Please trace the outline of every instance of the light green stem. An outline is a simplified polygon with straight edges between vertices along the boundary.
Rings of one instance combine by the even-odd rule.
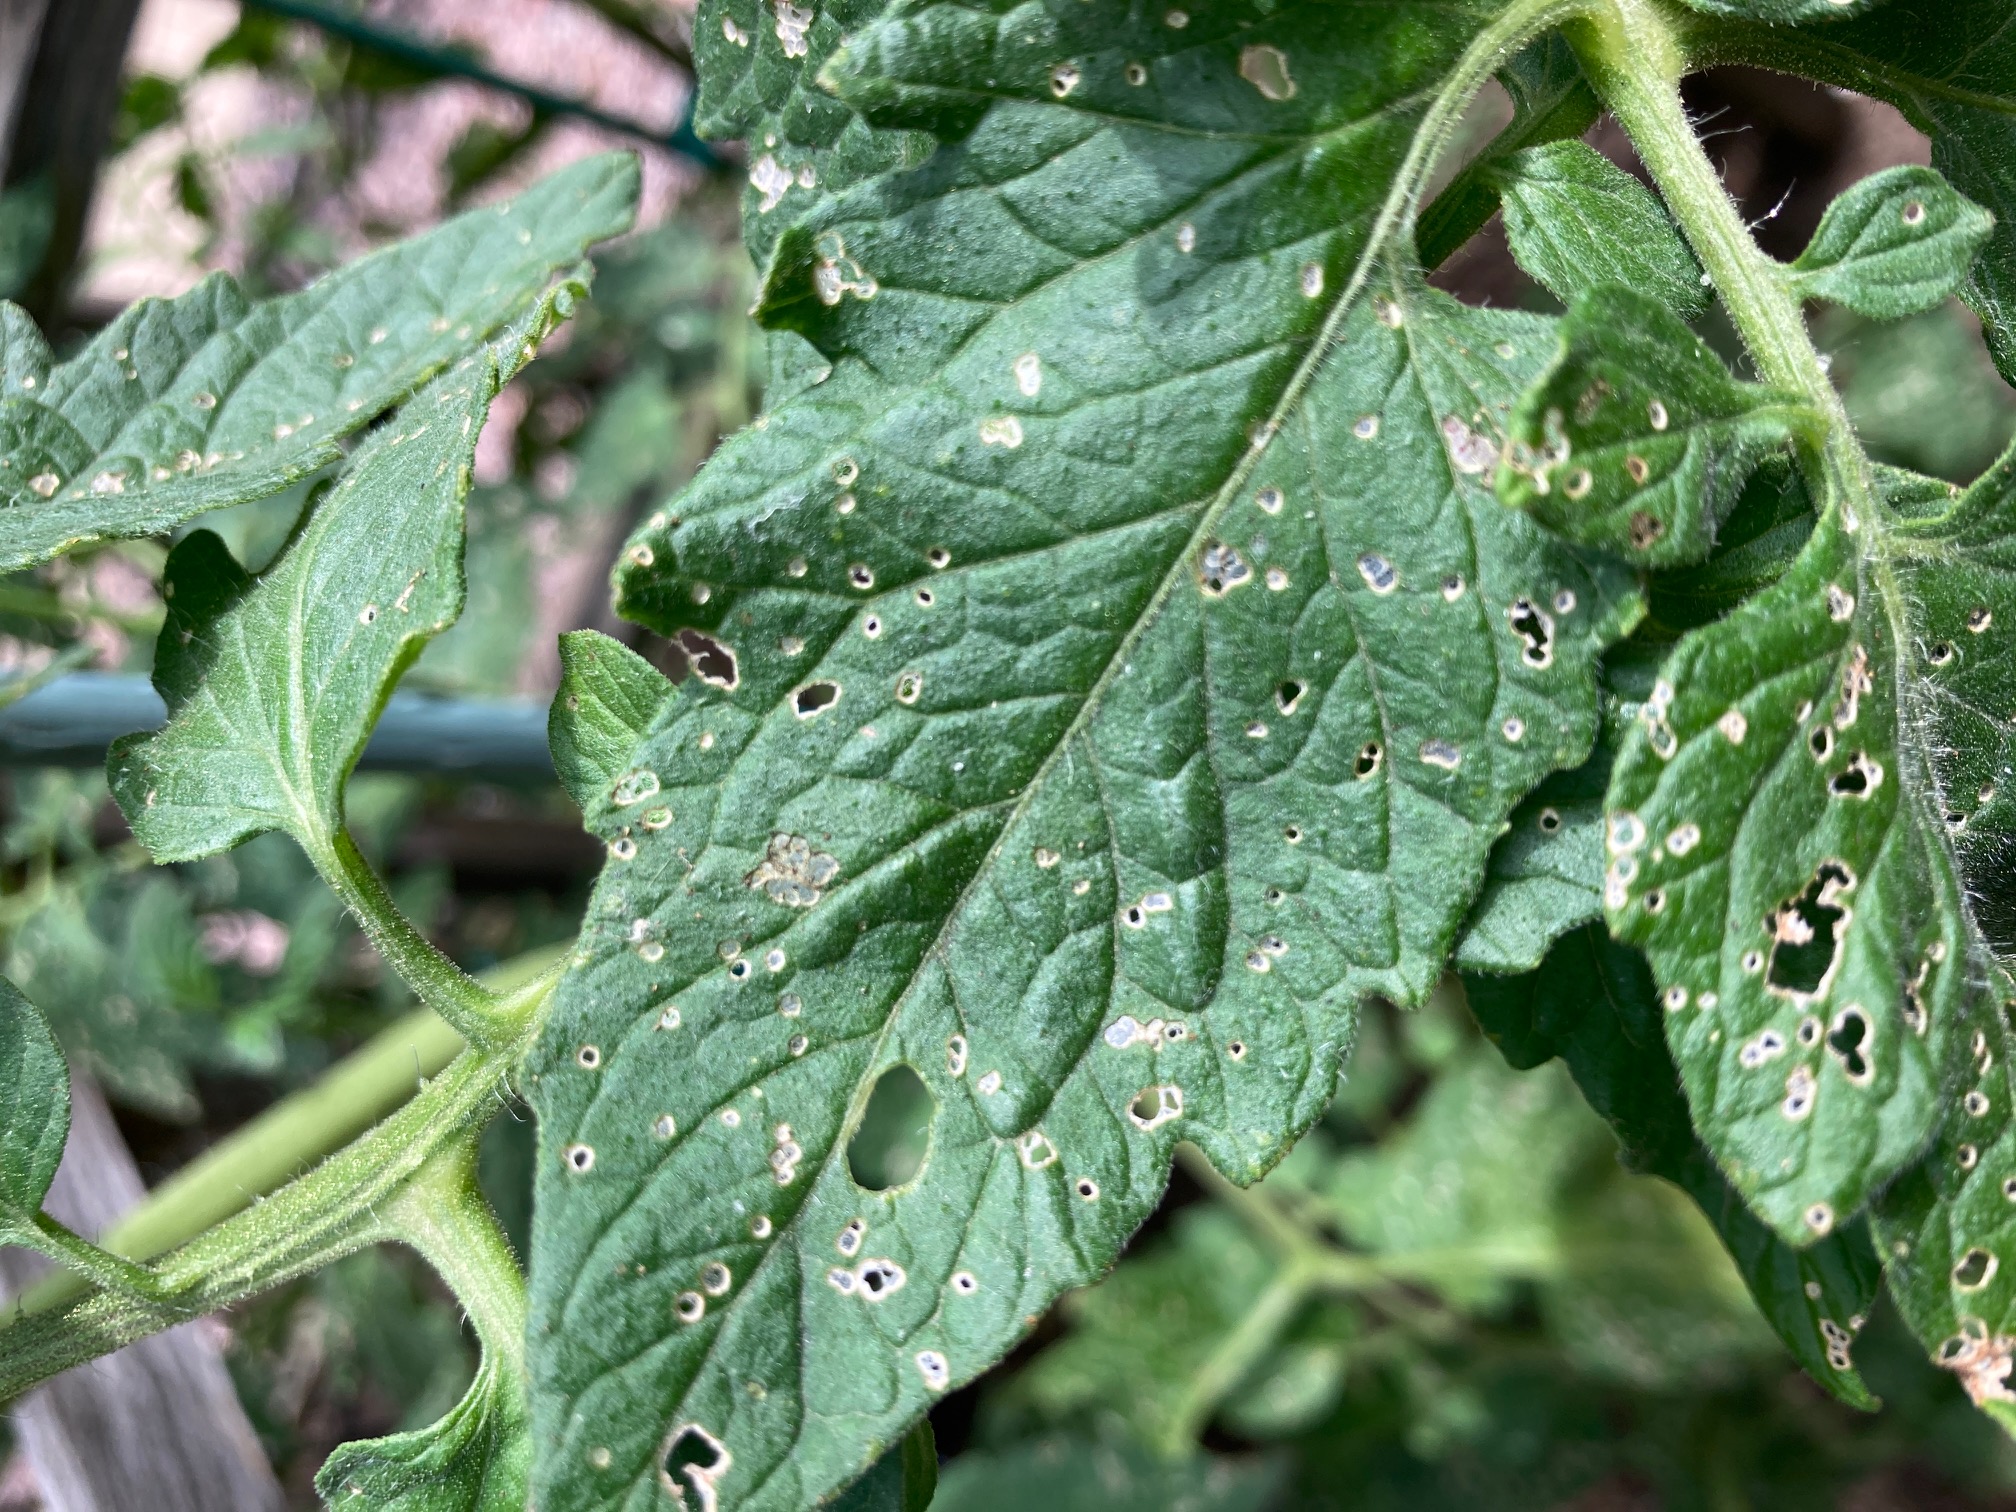
[[[383,1216],[438,1152],[480,1127],[523,1045],[499,1053],[463,1048],[459,1035],[425,1012],[381,1034],[317,1085],[270,1110],[155,1191],[141,1208],[105,1236],[106,1249],[141,1259],[174,1249],[150,1271],[156,1297],[85,1293],[88,1281],[68,1271],[45,1277],[0,1318],[0,1402],[55,1372],[304,1273],[365,1244],[401,1234]],[[519,958],[487,976],[492,989],[529,1027],[565,959],[555,950]],[[493,1283],[481,1304],[495,1322],[505,1305]],[[296,1173],[367,1127],[369,1131],[302,1175]],[[452,1257],[437,1261],[452,1284],[459,1284]]]
[[[476,1181],[476,1139],[473,1131],[439,1153],[384,1212],[386,1227],[414,1248],[434,1267],[458,1298],[481,1339],[486,1354],[516,1380],[525,1377],[526,1288],[523,1273],[494,1214]]]
[[[471,978],[433,944],[401,913],[386,887],[346,830],[338,828],[333,835],[303,845],[318,870],[359,922],[372,944],[422,1001],[473,1045],[501,1049],[521,1036],[526,1005],[500,999]]]

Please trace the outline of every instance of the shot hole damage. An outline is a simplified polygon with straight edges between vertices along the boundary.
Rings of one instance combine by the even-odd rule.
[[[899,1063],[882,1072],[870,1094],[860,1124],[847,1148],[849,1172],[857,1185],[868,1191],[883,1191],[909,1183],[919,1175],[927,1160],[936,1101],[920,1076],[909,1064]]]
[[[674,1428],[666,1442],[661,1461],[660,1481],[676,1505],[698,1512],[714,1512],[718,1505],[718,1482],[732,1465],[732,1455],[721,1440],[697,1424],[687,1423]]]
[[[1820,864],[1807,888],[1772,913],[1763,921],[1773,940],[1766,979],[1768,990],[1802,1003],[1823,996],[1837,963],[1841,936],[1852,916],[1840,899],[1854,884],[1854,876],[1842,862],[1830,860]]]
[[[736,654],[731,647],[698,630],[684,629],[678,633],[675,643],[684,658],[684,670],[674,681],[679,681],[688,675],[698,678],[702,683],[731,692],[739,685],[739,672]]]

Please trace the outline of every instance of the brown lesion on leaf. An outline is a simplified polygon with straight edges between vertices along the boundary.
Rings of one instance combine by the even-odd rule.
[[[764,860],[744,877],[745,886],[763,891],[772,901],[787,907],[809,908],[818,902],[823,892],[839,875],[840,865],[836,858],[814,848],[806,837],[784,833],[772,835]]]
[[[2016,1403],[2016,1393],[2010,1390],[2009,1377],[2016,1364],[2016,1337],[2004,1334],[1991,1334],[1981,1319],[1969,1318],[1962,1321],[1961,1331],[1943,1342],[1934,1362],[1956,1375],[1974,1404],[1980,1406],[1991,1402]]]

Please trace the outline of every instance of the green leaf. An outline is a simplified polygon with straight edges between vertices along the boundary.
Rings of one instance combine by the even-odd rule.
[[[1736,30],[1730,39],[1742,54],[1888,100],[1931,139],[1932,165],[1953,187],[1994,215],[1995,228],[1961,294],[1982,318],[1988,345],[2003,375],[2016,383],[2016,50],[2006,46],[2007,0],[1890,0],[1876,11],[1842,25],[1799,32]]]
[[[932,1506],[938,1478],[937,1452],[929,1418],[920,1420],[896,1447],[886,1452],[864,1476],[832,1502],[835,1512],[925,1512]]]
[[[1790,435],[1808,413],[1795,400],[1731,377],[1724,364],[1659,301],[1621,285],[1605,285],[1576,299],[1560,326],[1560,352],[1545,374],[1523,395],[1509,425],[1510,443],[1499,473],[1499,496],[1571,540],[1605,546],[1654,567],[1696,561],[1709,554],[1718,522],[1735,504],[1745,481],[1764,455]]]
[[[1339,1159],[1326,1191],[1344,1234],[1357,1246],[1385,1258],[1387,1271],[1432,1286],[1459,1307],[1486,1311],[1504,1305],[1512,1283],[1557,1275],[1564,1260],[1559,1227],[1561,1201],[1602,1133],[1559,1070],[1521,1076],[1473,1040],[1461,1057],[1437,1077],[1402,1129],[1373,1147]]]
[[[1827,300],[1873,318],[1892,319],[1929,309],[1960,290],[1978,253],[1994,231],[1995,217],[1951,187],[1940,174],[1926,167],[1899,165],[1859,181],[1829,205],[1809,245],[1790,266],[1791,287],[1802,298]]]
[[[1465,973],[1464,983],[1472,1011],[1513,1066],[1527,1069],[1560,1056],[1589,1102],[1616,1133],[1630,1169],[1666,1178],[1695,1199],[1726,1245],[1762,1313],[1804,1369],[1840,1399],[1867,1409],[1876,1403],[1852,1367],[1851,1342],[1873,1302],[1878,1270],[1860,1229],[1839,1232],[1802,1250],[1784,1244],[1750,1213],[1716,1170],[1695,1136],[1666,1046],[1655,987],[1639,953],[1611,941],[1599,926],[1570,932],[1553,947],[1539,971],[1511,977]]]
[[[1607,741],[1600,741],[1590,760],[1572,771],[1551,775],[1512,813],[1509,829],[1492,849],[1484,883],[1453,956],[1453,965],[1467,972],[1530,972],[1538,968],[1554,940],[1567,931],[1601,917],[1603,872],[1602,809],[1612,757]]]
[[[341,827],[343,787],[394,681],[424,642],[453,622],[462,605],[463,510],[473,446],[496,388],[496,366],[485,352],[436,379],[361,448],[346,476],[322,497],[277,563],[256,579],[245,573],[210,531],[192,533],[171,552],[164,577],[168,608],[153,678],[171,713],[166,729],[116,742],[107,765],[114,793],[140,841],[163,863],[211,854],[268,829],[285,829],[318,855]]]
[[[332,1512],[524,1512],[531,1450],[523,1387],[509,1368],[486,1356],[466,1394],[444,1418],[424,1429],[373,1440],[347,1442],[331,1452],[316,1476],[316,1489]]]
[[[1691,320],[1708,304],[1699,266],[1659,200],[1637,180],[1581,141],[1558,141],[1516,153],[1490,175],[1501,193],[1505,230],[1518,265],[1567,303],[1607,282],[1629,287]]]
[[[1985,1078],[2004,1030],[1994,1005],[2012,942],[2005,874],[2010,733],[1998,713],[2016,699],[1999,641],[2016,617],[2008,576],[2016,518],[2016,461],[2008,458],[1942,512],[1940,484],[1886,473],[1893,502],[1864,519],[1831,505],[1784,579],[1721,622],[1682,640],[1618,759],[1610,796],[1607,904],[1613,930],[1647,947],[1668,1009],[1668,1032],[1703,1135],[1737,1186],[1779,1232],[1795,1241],[1830,1230],[1915,1159],[1935,1132],[1960,1166],[1959,1146],[1984,1149],[1990,1111],[2007,1107],[2006,1087],[1954,1101],[1953,1085]]]
[[[670,822],[652,831],[633,807],[595,824],[611,858],[529,1071],[542,1137],[530,1328],[545,1510],[616,1506],[651,1491],[669,1454],[731,1507],[798,1506],[846,1482],[942,1391],[984,1371],[1055,1296],[1096,1278],[1159,1197],[1178,1136],[1242,1181],[1261,1175],[1327,1102],[1361,996],[1417,1001],[1435,982],[1505,816],[1549,771],[1585,760],[1596,730],[1594,658],[1638,613],[1629,573],[1559,544],[1488,494],[1495,424],[1552,345],[1546,320],[1463,307],[1422,288],[1393,245],[1432,131],[1520,37],[1476,14],[1402,3],[1352,15],[1307,4],[1166,23],[1088,6],[1006,19],[932,6],[855,28],[823,74],[875,119],[971,127],[914,165],[823,198],[775,239],[758,313],[812,342],[830,368],[738,436],[625,550],[621,607],[667,635],[698,630],[734,653],[734,677],[692,678],[629,761],[657,778]],[[936,1103],[922,1172],[885,1192],[856,1185],[846,1151],[881,1079],[904,1064]],[[1087,174],[1110,190],[1088,215]]]
[[[1281,1265],[1223,1205],[1204,1204],[1179,1211],[1166,1237],[1135,1250],[1105,1281],[1065,1301],[1071,1333],[1044,1351],[1016,1377],[1009,1391],[1045,1420],[1063,1424],[1095,1417],[1121,1422],[1146,1445],[1188,1449],[1216,1402],[1196,1400],[1199,1381],[1240,1324],[1271,1304],[1263,1300],[1280,1281]]]
[[[1416,239],[1423,266],[1438,267],[1484,226],[1500,206],[1495,174],[1500,165],[1528,147],[1582,135],[1596,121],[1601,109],[1565,39],[1551,34],[1523,48],[1497,75],[1514,106],[1513,120],[1487,144],[1422,211]]]
[[[672,685],[655,667],[619,642],[594,630],[567,631],[560,638],[561,681],[549,714],[549,743],[560,780],[584,815],[600,815],[638,801],[627,788],[621,793],[612,792],[628,768],[629,757],[673,693]]]
[[[5,1157],[0,1159],[0,1243],[29,1243],[40,1247],[40,1233],[36,1220],[62,1156],[70,1123],[69,1070],[39,1009],[9,981],[0,976],[0,1136],[4,1136]]]
[[[0,572],[22,568],[90,541],[155,534],[205,511],[265,496],[341,458],[339,442],[403,400],[434,374],[535,307],[553,276],[576,263],[588,246],[628,228],[637,192],[637,164],[629,154],[611,154],[573,164],[506,205],[470,212],[421,237],[354,262],[299,293],[255,304],[221,274],[174,301],[143,300],[126,310],[75,357],[54,367],[19,335],[20,312],[5,314],[6,382],[0,412]]]

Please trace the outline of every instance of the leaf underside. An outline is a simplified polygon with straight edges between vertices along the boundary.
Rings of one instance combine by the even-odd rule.
[[[630,154],[605,154],[556,173],[508,204],[467,213],[424,235],[348,265],[299,293],[255,304],[222,274],[173,301],[143,300],[128,308],[73,359],[52,367],[48,348],[20,310],[0,304],[0,571],[13,571],[94,541],[158,533],[208,510],[267,496],[339,459],[339,443],[532,307],[554,274],[577,263],[591,244],[626,230],[637,190],[637,163]]]
[[[316,1477],[316,1489],[333,1512],[524,1512],[531,1449],[523,1390],[507,1368],[486,1355],[464,1397],[442,1419],[424,1429],[342,1445],[331,1453]]]
[[[849,31],[820,13],[798,61],[901,135],[850,121],[853,161],[910,164],[851,184],[818,153],[779,163],[819,184],[772,246],[758,311],[830,365],[739,437],[627,548],[618,599],[628,616],[717,641],[591,815],[611,857],[529,1074],[542,1137],[531,1293],[538,1502],[546,1510],[643,1505],[672,1488],[725,1508],[803,1506],[854,1476],[942,1391],[985,1370],[1061,1292],[1098,1276],[1159,1197],[1178,1137],[1243,1182],[1264,1172],[1326,1103],[1363,994],[1416,1002],[1436,978],[1507,813],[1547,772],[1581,762],[1595,734],[1594,659],[1639,613],[1629,572],[1554,542],[1487,492],[1506,413],[1553,345],[1548,321],[1454,305],[1369,237],[1424,106],[1492,10],[1398,5],[1352,12],[1312,4],[1192,13],[1183,29],[1077,6],[1000,17],[936,6]],[[936,1103],[923,1171],[883,1193],[856,1185],[844,1152],[878,1078],[905,1063]],[[704,12],[699,35],[777,86],[798,33],[748,5]],[[987,58],[991,104],[955,89]]]

